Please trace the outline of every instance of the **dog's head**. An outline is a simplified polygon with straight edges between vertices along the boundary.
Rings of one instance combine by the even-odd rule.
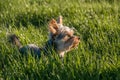
[[[60,57],[63,57],[65,52],[67,52],[77,47],[80,41],[80,38],[78,36],[74,35],[74,33],[73,29],[66,26],[63,26],[62,21],[62,17],[60,16],[57,23],[56,19],[55,21],[53,18],[49,23],[50,38],[51,39],[52,39],[55,46],[56,51],[59,53]]]

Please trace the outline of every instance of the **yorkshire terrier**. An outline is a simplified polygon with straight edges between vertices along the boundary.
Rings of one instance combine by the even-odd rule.
[[[54,19],[52,19],[49,23],[48,28],[49,26],[49,38],[44,47],[40,48],[34,44],[29,44],[25,46],[22,46],[22,45],[19,40],[17,36],[14,34],[9,36],[10,42],[18,47],[19,51],[19,52],[23,54],[28,52],[28,50],[36,56],[40,57],[41,56],[41,52],[43,52],[45,54],[49,54],[49,52],[51,52],[53,50],[57,51],[55,52],[58,53],[60,57],[64,57],[64,54],[68,52],[69,51],[70,51],[78,46],[80,42],[80,38],[78,36],[74,35],[74,31],[73,29],[63,25],[62,17],[61,15],[58,19],[58,21],[57,21]]]

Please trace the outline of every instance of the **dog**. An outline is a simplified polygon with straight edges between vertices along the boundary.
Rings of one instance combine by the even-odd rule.
[[[49,38],[44,47],[40,48],[34,44],[29,44],[25,46],[23,46],[19,40],[18,36],[17,36],[14,34],[10,35],[9,38],[10,42],[15,45],[16,45],[19,50],[20,53],[24,54],[28,53],[28,50],[33,54],[38,57],[42,56],[41,55],[41,51],[42,52],[46,55],[50,53],[51,53],[52,50],[55,50],[56,54],[57,52],[61,58],[65,56],[63,55],[68,52],[69,51],[70,51],[78,46],[80,42],[80,40],[79,36],[74,35],[74,31],[73,29],[63,25],[62,16],[59,16],[58,20],[57,21],[54,19],[51,20],[48,25],[49,31]]]

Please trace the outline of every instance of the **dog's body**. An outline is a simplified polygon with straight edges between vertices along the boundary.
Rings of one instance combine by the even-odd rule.
[[[39,48],[39,47],[33,44],[25,45],[27,46],[22,46],[17,36],[16,35],[12,35],[10,36],[10,40],[11,40],[13,44],[15,44],[18,48],[20,52],[21,53],[23,54],[28,52],[29,49],[32,53],[36,54],[34,55],[40,57],[41,53],[40,55],[41,51],[46,54],[47,54],[52,51],[53,48],[60,56],[60,57],[64,57],[64,53],[69,51],[78,46],[78,45],[80,41],[79,37],[74,35],[74,33],[73,29],[70,28],[66,26],[63,26],[62,21],[62,17],[60,16],[58,20],[58,22],[57,22],[53,19],[50,21],[49,26],[49,33],[50,31],[49,35],[49,39],[46,43],[46,44],[43,48]]]
[[[46,55],[52,52],[53,47],[54,48],[52,40],[48,40],[45,45],[45,46],[41,48],[37,46],[34,44],[30,44],[23,46],[22,47],[21,43],[18,38],[15,34],[8,36],[10,37],[10,41],[14,41],[12,43],[16,45],[19,50],[20,53],[24,55],[27,55],[28,53],[29,52],[33,54],[34,54],[35,57],[40,57],[42,52],[43,53],[45,54],[43,55]]]

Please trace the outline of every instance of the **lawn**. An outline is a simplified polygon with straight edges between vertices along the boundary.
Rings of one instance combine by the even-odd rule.
[[[120,80],[120,5],[119,0],[0,0],[0,80]],[[21,55],[16,47],[9,43],[7,35],[13,33],[19,36],[20,41],[24,45],[28,44],[33,43],[40,47],[42,47],[48,39],[48,22],[53,18],[57,19],[59,15],[63,15],[63,24],[70,27],[75,29],[75,34],[79,36],[80,36],[81,41],[77,49],[72,50],[72,51],[65,54],[65,57],[61,60],[58,55],[54,50],[52,54],[51,54],[47,56],[43,55],[42,55],[40,59],[36,59],[32,56],[30,55],[26,58],[27,57]]]

